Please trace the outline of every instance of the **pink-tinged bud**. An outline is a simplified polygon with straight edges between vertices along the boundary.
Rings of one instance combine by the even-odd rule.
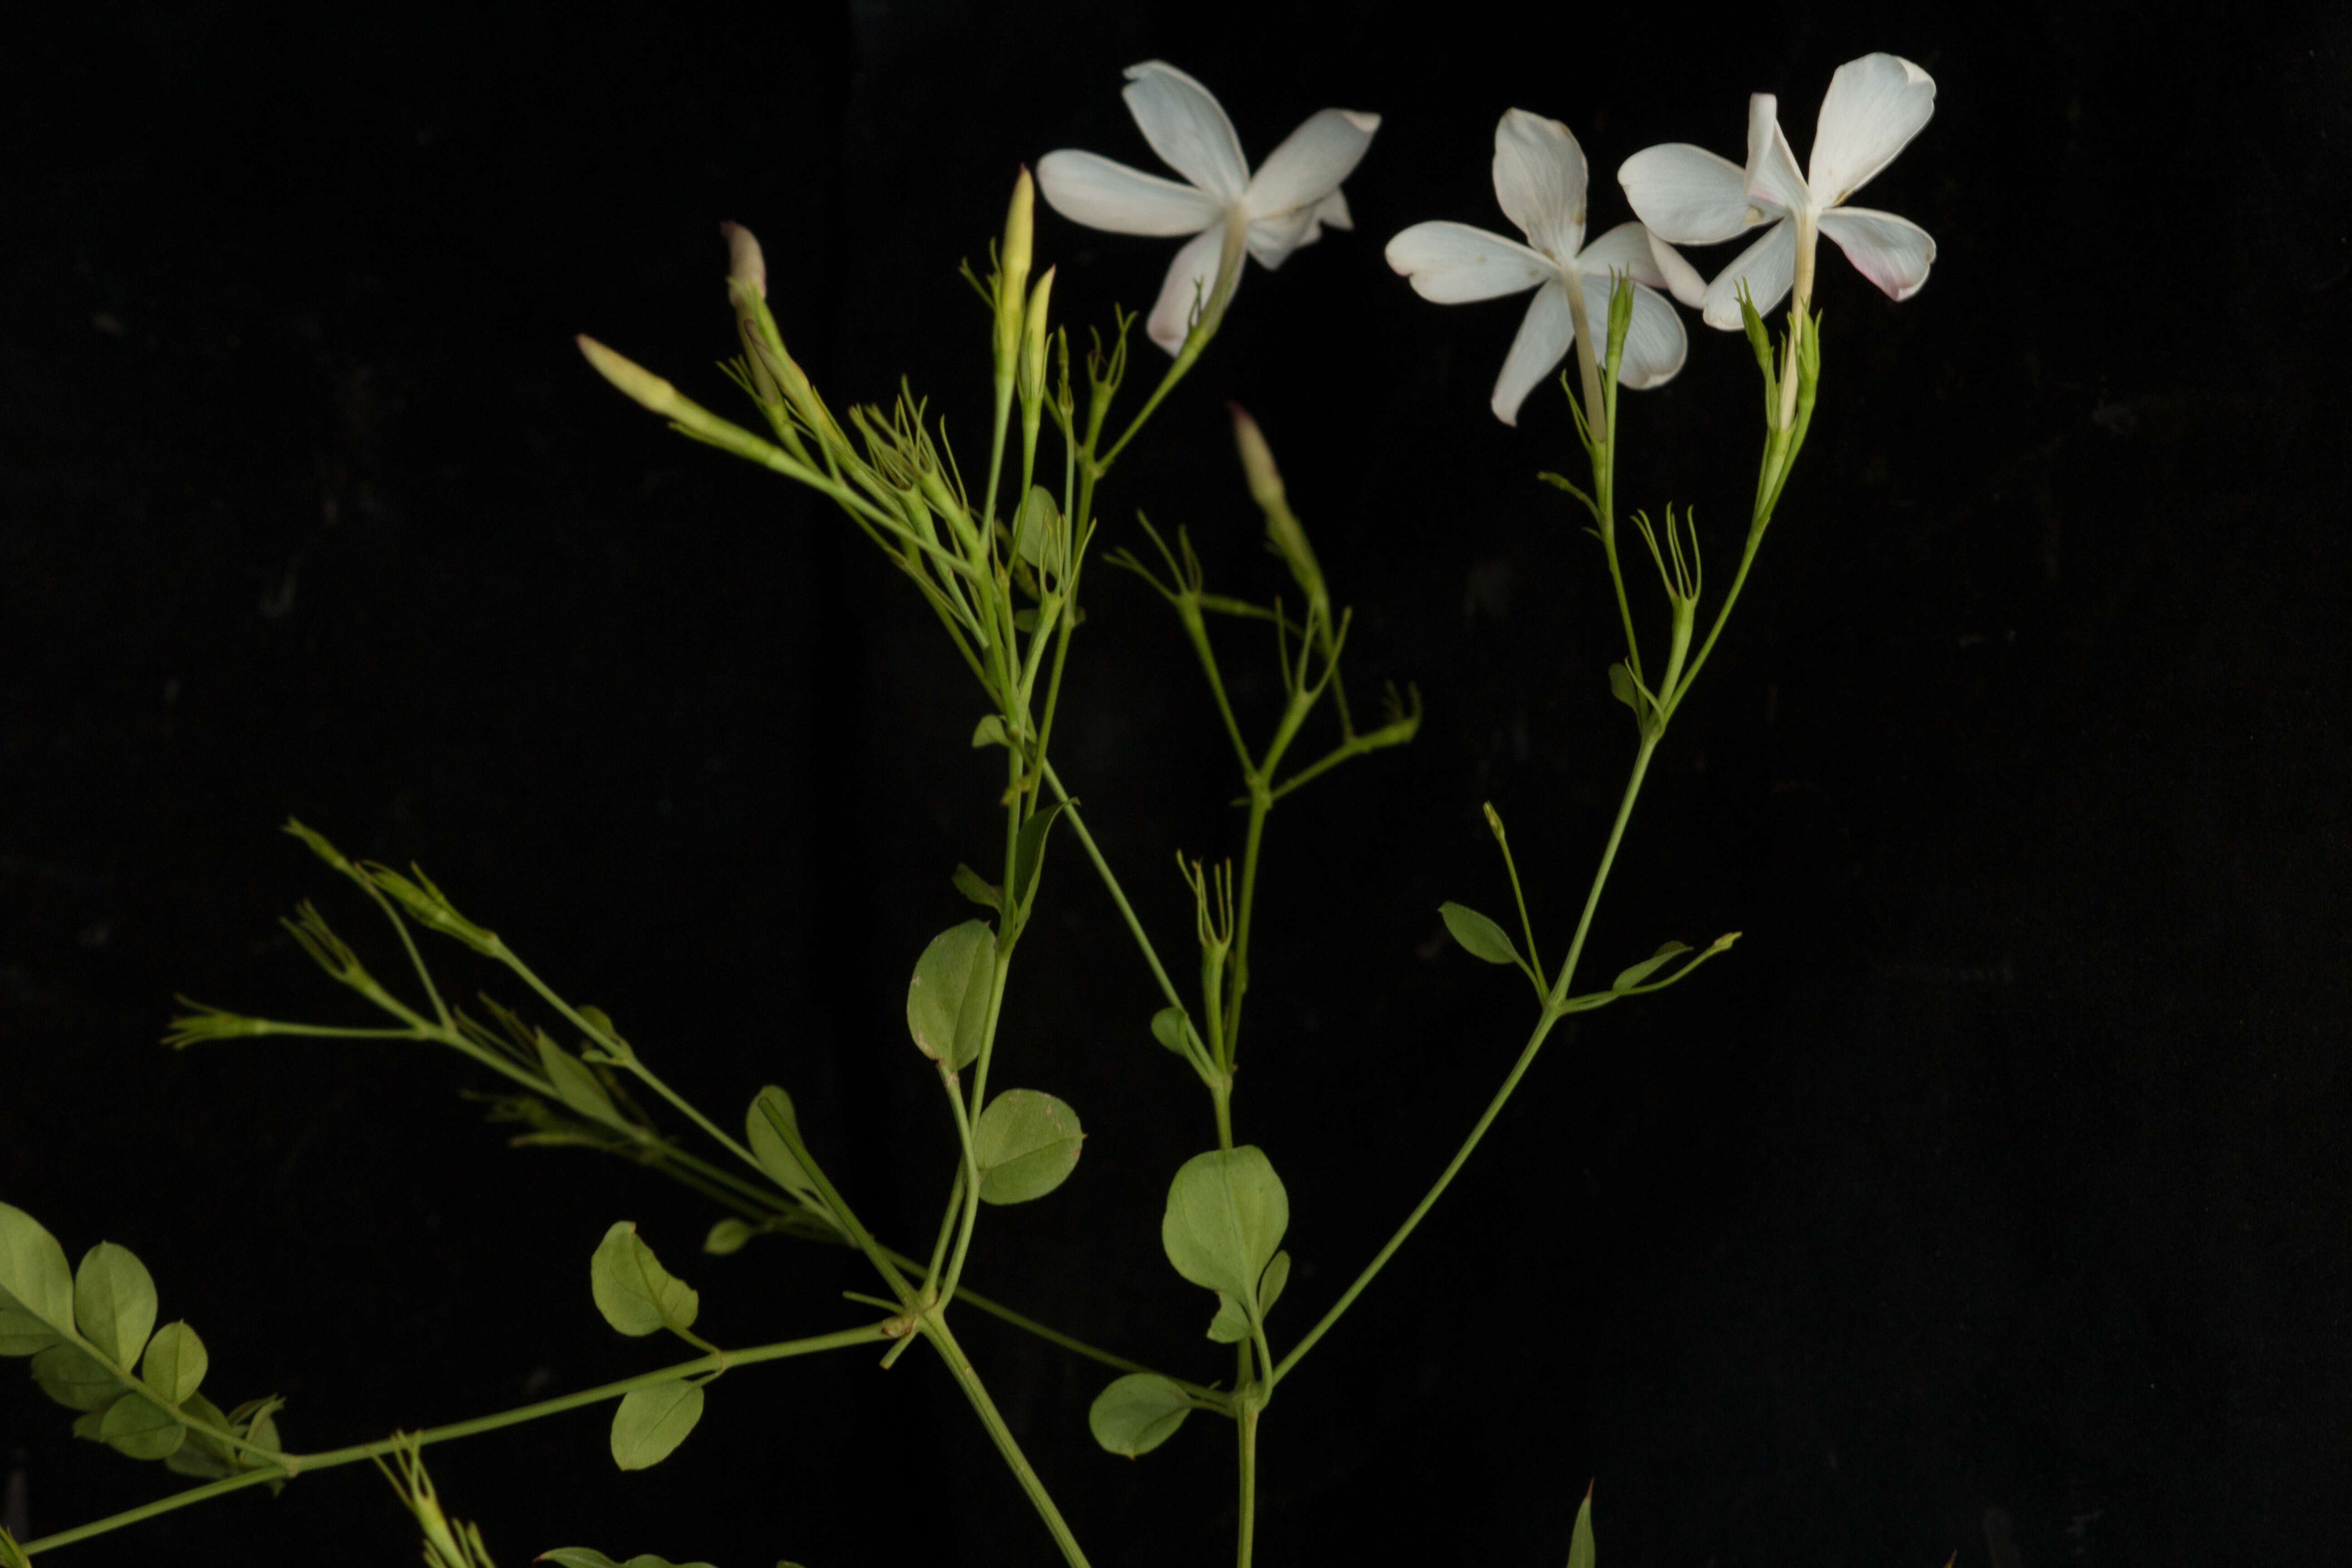
[[[686,405],[673,384],[584,334],[580,334],[575,342],[593,367],[617,389],[650,411],[671,418],[677,418]]]
[[[1238,404],[1229,404],[1237,447],[1252,497],[1261,508],[1271,510],[1281,506],[1285,500],[1285,488],[1271,451],[1256,422]]]
[[[767,296],[767,275],[762,250],[755,236],[746,226],[731,222],[722,222],[720,229],[730,247],[730,279],[743,284],[763,301]]]

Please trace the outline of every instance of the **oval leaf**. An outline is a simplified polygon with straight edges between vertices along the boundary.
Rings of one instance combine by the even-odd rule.
[[[702,1387],[681,1381],[673,1381],[631,1391],[616,1408],[611,1433],[611,1451],[617,1467],[624,1470],[646,1469],[666,1459],[688,1436],[703,1414],[705,1398]]]
[[[823,1206],[814,1184],[772,1118],[771,1112],[797,1136],[797,1121],[793,1103],[784,1089],[773,1085],[763,1087],[746,1113],[747,1141],[752,1154],[772,1180],[813,1206]]]
[[[1255,1300],[1256,1284],[1281,1242],[1288,1219],[1286,1192],[1264,1152],[1255,1145],[1196,1155],[1181,1168],[1171,1184],[1162,1226],[1163,1247],[1175,1268],[1187,1280],[1247,1302]]]
[[[1192,1407],[1182,1389],[1164,1376],[1145,1373],[1122,1376],[1105,1388],[1089,1407],[1089,1426],[1097,1443],[1110,1453],[1136,1458],[1163,1444],[1182,1424]]]
[[[147,1348],[141,1373],[142,1381],[167,1403],[181,1405],[196,1394],[208,1369],[208,1352],[197,1333],[185,1321],[177,1321],[157,1331]]]
[[[0,1356],[30,1356],[58,1341],[59,1335],[41,1320],[21,1307],[13,1305],[0,1305]]]
[[[1516,964],[1521,961],[1515,946],[1502,928],[1488,917],[1460,903],[1448,902],[1441,906],[1440,913],[1448,930],[1462,948],[1482,960],[1496,964]]]
[[[1262,1277],[1259,1287],[1260,1311],[1262,1316],[1270,1312],[1285,1289],[1291,1270],[1291,1260],[1287,1252],[1277,1252]]]
[[[1641,984],[1674,957],[1691,951],[1687,944],[1670,941],[1656,950],[1653,956],[1621,972],[1612,983],[1612,991],[1622,992]]]
[[[1152,1016],[1150,1026],[1154,1038],[1166,1048],[1181,1057],[1190,1058],[1185,1039],[1187,1016],[1182,1006],[1171,1005],[1161,1009]]]
[[[141,1459],[166,1459],[180,1448],[186,1436],[186,1428],[144,1393],[125,1394],[108,1407],[100,1426],[100,1439],[130,1458]]]
[[[158,1308],[157,1295],[151,1273],[130,1249],[104,1241],[87,1253],[75,1277],[75,1316],[83,1337],[103,1355],[126,1370],[135,1366],[152,1330]]]
[[[703,1247],[704,1253],[720,1256],[730,1255],[740,1250],[754,1234],[753,1228],[742,1219],[730,1216],[716,1222],[707,1236]]]
[[[562,1048],[542,1029],[534,1035],[540,1063],[558,1096],[567,1107],[593,1121],[615,1127],[626,1127],[601,1080],[583,1060]]]
[[[69,1337],[73,1331],[73,1277],[62,1247],[47,1231],[24,1211],[0,1202],[0,1307],[16,1307],[58,1336]],[[12,1312],[8,1323],[0,1323],[11,1344],[21,1342],[32,1331],[12,1321],[18,1314]],[[5,1353],[21,1354],[28,1351],[11,1349]]]
[[[1014,1089],[996,1096],[981,1115],[973,1132],[974,1154],[981,1176],[980,1199],[994,1205],[1017,1204],[1045,1195],[1067,1179],[1079,1156],[1084,1135],[1075,1110],[1060,1099],[1039,1091]]]
[[[636,1236],[634,1222],[617,1222],[609,1229],[592,1259],[592,1289],[596,1305],[609,1324],[626,1336],[644,1336],[666,1329],[689,1329],[698,1314],[698,1294],[663,1268],[650,1247]]]
[[[992,930],[985,922],[975,920],[961,923],[932,940],[919,959],[908,992],[907,1018],[914,1043],[927,1056],[959,1070],[977,1058],[980,1050],[994,957]]]
[[[122,1390],[115,1374],[74,1343],[58,1343],[34,1355],[29,1368],[37,1383],[53,1400],[68,1408],[84,1412],[100,1411],[110,1405]]]

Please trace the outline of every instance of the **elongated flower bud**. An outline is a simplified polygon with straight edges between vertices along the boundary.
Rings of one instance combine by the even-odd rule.
[[[1000,389],[1013,377],[1022,339],[1024,302],[1033,254],[1034,226],[1034,183],[1026,166],[1022,168],[1009,208],[1000,253],[996,291],[995,359]]]
[[[1024,323],[1024,333],[1017,384],[1025,408],[1035,405],[1045,386],[1048,304],[1056,269],[1049,268],[1038,281],[1028,300]]]
[[[757,238],[748,228],[730,221],[721,223],[720,229],[730,247],[730,280],[742,283],[763,301],[767,296],[767,275],[762,250]]]
[[[1283,557],[1314,612],[1318,612],[1328,626],[1330,614],[1328,591],[1316,557],[1301,524],[1287,505],[1285,488],[1269,447],[1255,420],[1237,405],[1228,404],[1234,421],[1236,446],[1252,496],[1265,515],[1269,547]]]
[[[593,367],[621,392],[648,410],[667,417],[677,418],[684,401],[673,384],[583,333],[577,335],[575,342]]]

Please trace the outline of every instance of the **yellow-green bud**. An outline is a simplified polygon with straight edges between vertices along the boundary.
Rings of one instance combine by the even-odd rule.
[[[673,384],[583,333],[575,338],[582,353],[597,372],[624,394],[650,411],[672,418],[678,418],[685,403]]]
[[[1022,338],[1023,305],[1033,253],[1034,226],[1034,182],[1026,166],[1022,168],[1007,214],[996,285],[996,363],[1000,387],[1013,374]]]
[[[1237,447],[1251,495],[1265,515],[1269,545],[1285,560],[1313,610],[1322,614],[1328,626],[1329,612],[1328,591],[1318,563],[1301,524],[1287,505],[1283,482],[1270,449],[1255,420],[1236,404],[1229,404]]]
[[[1229,404],[1238,451],[1252,497],[1261,508],[1271,511],[1283,506],[1286,493],[1270,448],[1255,419],[1236,404]]]
[[[1034,405],[1045,389],[1048,304],[1056,269],[1049,268],[1039,280],[1029,300],[1024,323],[1024,336],[1017,384],[1024,405]]]

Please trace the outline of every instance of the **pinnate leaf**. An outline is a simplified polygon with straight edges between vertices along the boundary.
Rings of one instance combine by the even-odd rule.
[[[1286,1192],[1264,1152],[1253,1144],[1196,1155],[1181,1167],[1171,1187],[1162,1226],[1163,1247],[1177,1271],[1189,1281],[1246,1301],[1255,1300],[1256,1284],[1282,1241],[1288,1217]]]
[[[208,1370],[208,1352],[197,1333],[185,1321],[177,1321],[157,1331],[148,1346],[141,1373],[142,1381],[168,1404],[182,1405],[196,1394]]]
[[[136,1365],[154,1324],[158,1308],[156,1290],[150,1271],[130,1249],[104,1241],[87,1253],[75,1277],[75,1317],[82,1336],[104,1356],[127,1370]]]
[[[1056,1097],[1035,1090],[1014,1089],[998,1094],[982,1112],[973,1131],[974,1156],[981,1176],[980,1198],[998,1205],[1023,1203],[1049,1194],[1069,1175],[1079,1156],[1084,1136],[1076,1110]]]
[[[959,1070],[977,1058],[981,1049],[994,960],[993,936],[987,923],[975,920],[961,923],[933,939],[919,959],[908,991],[907,1017],[913,1042],[927,1056]]]
[[[1454,901],[1441,905],[1440,913],[1449,931],[1462,947],[1475,956],[1494,964],[1517,964],[1521,960],[1511,939],[1495,921],[1474,910]]]
[[[1120,1377],[1104,1389],[1089,1409],[1089,1426],[1097,1443],[1108,1452],[1134,1458],[1160,1446],[1181,1426],[1192,1406],[1181,1387],[1156,1373],[1139,1373]]]
[[[645,1469],[659,1463],[676,1450],[698,1424],[704,1410],[705,1395],[701,1386],[678,1380],[634,1390],[624,1397],[614,1414],[611,1434],[611,1451],[616,1466],[623,1470]]]
[[[612,1226],[592,1258],[592,1290],[597,1307],[609,1324],[623,1334],[637,1338],[667,1329],[690,1329],[698,1313],[698,1294],[663,1268],[651,1247],[636,1235],[634,1222],[621,1221]]]

